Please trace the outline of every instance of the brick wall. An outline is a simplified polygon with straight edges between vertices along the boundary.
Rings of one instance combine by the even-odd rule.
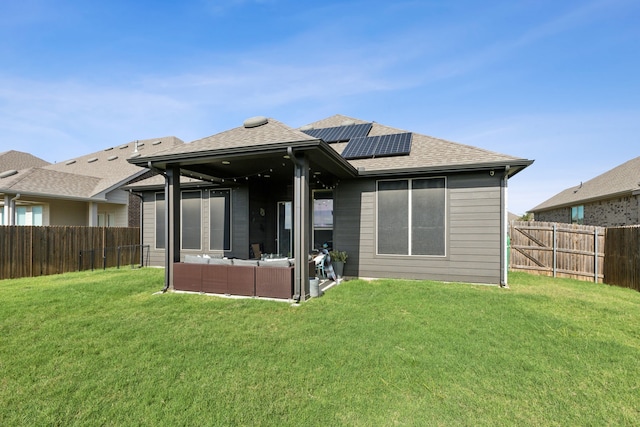
[[[640,224],[640,195],[617,198],[589,203],[584,204],[584,225],[593,225],[607,227],[611,227]],[[568,207],[535,213],[535,220],[537,221],[571,223],[571,209]]]

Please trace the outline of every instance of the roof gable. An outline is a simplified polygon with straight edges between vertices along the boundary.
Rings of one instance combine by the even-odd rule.
[[[573,187],[564,190],[538,205],[531,210],[532,212],[546,210],[571,205],[575,205],[590,201],[601,199],[605,199],[627,194],[631,194],[640,190],[640,156],[626,162],[590,180]]]

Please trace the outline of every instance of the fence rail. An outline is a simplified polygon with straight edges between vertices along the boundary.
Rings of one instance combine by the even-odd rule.
[[[56,274],[87,269],[79,260],[80,251],[97,251],[101,254],[108,248],[126,247],[140,245],[140,228],[109,227],[56,226],[0,226],[0,279],[28,277]],[[108,267],[116,267],[119,261],[117,255],[106,257],[104,265]]]
[[[513,221],[510,228],[511,247],[510,268],[514,270],[528,271],[558,277],[565,277],[602,282],[604,278],[603,270],[605,255],[605,228],[590,226],[541,222],[529,222]]]

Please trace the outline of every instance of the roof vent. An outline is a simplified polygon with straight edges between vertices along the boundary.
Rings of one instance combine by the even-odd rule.
[[[66,162],[65,165],[71,165],[77,162],[75,161],[77,160],[70,160]]]
[[[310,125],[305,125],[300,128],[300,131],[306,131],[313,130],[314,128],[314,126]]]
[[[351,126],[356,124],[354,120],[344,120],[341,125],[342,126]]]
[[[17,170],[8,170],[1,173],[0,174],[0,179],[9,177],[10,176],[14,175],[18,173]]]
[[[128,144],[123,144],[125,145],[122,145],[118,148],[122,149],[126,149],[128,146]]]
[[[99,159],[96,157],[94,157],[89,159],[86,161],[89,163],[91,163],[95,162]]]
[[[107,148],[103,151],[109,151],[113,150],[113,147],[109,147],[111,148]]]
[[[137,152],[138,153],[133,153],[129,158],[131,159],[136,158],[141,156],[141,153]]]
[[[151,144],[155,146],[156,145],[158,145],[162,143],[162,141],[161,140],[155,141]]]
[[[261,126],[268,123],[268,118],[267,118],[263,116],[256,116],[247,119],[243,122],[243,126],[246,128],[252,128],[256,127]]]
[[[111,161],[115,160],[119,157],[114,155],[109,157],[106,159],[109,161]]]

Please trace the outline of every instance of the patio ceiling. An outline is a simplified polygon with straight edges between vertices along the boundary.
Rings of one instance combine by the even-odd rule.
[[[164,170],[173,166],[179,166],[182,175],[188,176],[193,178],[218,182],[222,180],[233,180],[239,182],[257,177],[276,181],[291,180],[294,173],[294,164],[290,156],[303,153],[309,161],[310,176],[321,181],[328,186],[336,179],[357,177],[357,170],[326,143],[320,140],[307,141],[279,143],[264,145],[201,151],[191,153],[187,152],[173,154],[169,152],[155,156],[147,156],[128,160],[140,166],[151,166]]]

